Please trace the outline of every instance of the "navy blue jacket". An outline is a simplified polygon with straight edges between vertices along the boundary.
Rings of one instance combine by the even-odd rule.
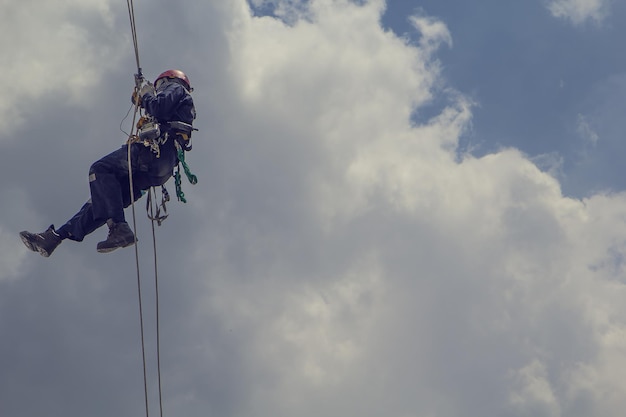
[[[151,179],[151,183],[163,184],[171,177],[174,167],[178,164],[177,151],[174,144],[175,135],[168,125],[169,121],[180,121],[185,123],[192,124],[196,115],[193,99],[185,87],[176,80],[166,80],[158,88],[155,95],[146,93],[142,98],[142,106],[147,113],[155,117],[160,124],[163,138],[167,132],[168,136],[167,142],[161,144],[160,157],[156,159],[148,147],[142,152],[139,159],[140,170],[145,171]]]
[[[146,111],[157,119],[161,124],[170,121],[180,121],[191,124],[195,118],[195,110],[193,100],[191,96],[183,86],[176,80],[165,80],[159,87],[155,95],[147,94],[142,97],[142,105]]]

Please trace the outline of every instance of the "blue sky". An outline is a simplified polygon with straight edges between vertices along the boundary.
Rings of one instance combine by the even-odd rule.
[[[531,156],[558,153],[563,159],[561,180],[566,194],[581,197],[602,189],[622,190],[625,184],[620,175],[620,162],[625,124],[619,115],[624,109],[624,87],[623,70],[626,65],[626,57],[621,51],[621,40],[624,36],[621,23],[626,12],[623,2],[605,2],[606,14],[596,20],[592,16],[575,22],[565,17],[554,17],[545,1],[507,2],[487,0],[473,3],[460,1],[398,1],[390,0],[382,23],[399,34],[414,38],[419,36],[407,20],[407,14],[424,13],[442,19],[450,30],[454,43],[452,48],[442,48],[439,57],[444,67],[444,75],[450,85],[473,98],[479,105],[474,109],[473,132],[467,139],[478,153],[490,152],[502,146],[514,146]],[[582,121],[599,137],[592,145],[578,127]]]
[[[200,183],[183,187],[189,203],[169,203],[170,218],[157,230],[165,415],[233,417],[558,417],[621,416],[626,406],[624,383],[626,318],[626,196],[620,176],[626,77],[621,49],[625,4],[606,0],[468,1],[233,0],[157,1],[135,5],[143,72],[149,80],[168,68],[182,68],[191,79],[198,116],[193,150],[186,158]],[[142,416],[144,412],[134,251],[127,249],[104,255],[95,251],[107,230],[99,229],[80,243],[64,242],[49,259],[28,251],[17,237],[21,230],[39,231],[64,222],[89,198],[87,174],[92,162],[123,144],[135,68],[126,5],[119,1],[75,0],[59,3],[37,0],[2,5],[0,47],[11,60],[5,65],[0,102],[0,335],[0,416],[5,417]],[[144,296],[150,410],[157,413],[151,232],[141,202],[136,215]]]

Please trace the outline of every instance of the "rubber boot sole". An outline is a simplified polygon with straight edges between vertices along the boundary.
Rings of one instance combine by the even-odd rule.
[[[124,242],[117,246],[110,247],[106,247],[100,248],[102,247],[97,247],[97,252],[100,253],[109,253],[117,249],[121,248],[125,248],[133,245],[136,241],[134,238],[133,240],[128,242]]]
[[[31,250],[31,251],[40,253],[43,257],[49,257],[50,253],[43,248],[34,244],[31,237],[32,234],[28,232],[24,231],[23,230],[20,234],[21,239],[26,247]]]

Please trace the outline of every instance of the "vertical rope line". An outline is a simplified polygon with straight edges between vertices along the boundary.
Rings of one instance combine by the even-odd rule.
[[[148,389],[147,376],[147,371],[145,347],[145,337],[142,298],[141,280],[140,273],[139,257],[137,239],[136,215],[134,201],[134,188],[133,184],[131,152],[132,144],[128,142],[127,147],[128,153],[129,179],[131,204],[132,208],[133,228],[134,238],[135,242],[134,246],[136,266],[137,287],[138,293],[140,328],[142,359],[143,369],[144,393],[146,417],[149,417]],[[135,122],[135,115],[133,118],[133,126]],[[135,111],[136,116],[137,111]]]
[[[153,186],[149,193],[149,206],[153,244],[154,263],[155,279],[155,294],[156,316],[156,333],[157,365],[158,389],[160,413],[160,417],[163,417],[162,385],[161,378],[160,341],[160,314],[159,293],[158,270],[158,261],[156,240],[155,223],[153,200],[153,194],[156,200],[156,191]],[[154,193],[150,192],[154,190]]]
[[[137,33],[135,19],[134,7],[133,0],[127,0],[127,4],[128,8],[130,21],[131,31],[137,67],[139,69],[141,68],[139,56],[139,50],[138,46]]]
[[[135,197],[133,183],[131,150],[132,146],[131,141],[132,135],[131,133],[127,145],[127,153],[130,197],[132,209],[135,254],[137,277],[137,281],[139,310],[142,358],[144,386],[144,393],[146,417],[149,417],[148,387],[147,380],[147,372],[145,348],[145,337],[142,300],[141,281],[140,275],[139,258],[137,240],[136,216],[134,203]],[[138,95],[142,76],[139,55],[133,0],[127,0],[127,4],[129,15],[132,36],[135,56],[137,67],[137,73],[135,79],[135,91]],[[135,103],[131,132],[136,129],[136,117],[139,111],[139,106]]]
[[[130,141],[127,145],[128,153],[129,188],[130,188],[133,223],[133,231],[135,235],[135,252],[139,305],[139,309],[141,333],[141,343],[143,367],[145,404],[146,412],[146,417],[149,417],[148,391],[146,358],[145,349],[145,337],[142,300],[140,272],[137,238],[136,217],[134,202],[135,198],[133,182],[131,150],[132,147]],[[159,302],[158,273],[158,262],[154,221],[152,220],[152,230],[154,257],[156,304],[156,326],[157,348],[158,389],[159,396],[160,416],[163,417],[162,392],[160,350],[160,333]],[[127,0],[131,30],[137,68],[137,73],[135,79],[135,91],[138,95],[143,76],[140,63],[138,43],[133,0]],[[140,106],[136,105],[132,123],[133,129],[136,129],[135,123],[137,114]],[[150,214],[151,220],[154,216],[154,210],[151,196],[149,194],[150,210]]]

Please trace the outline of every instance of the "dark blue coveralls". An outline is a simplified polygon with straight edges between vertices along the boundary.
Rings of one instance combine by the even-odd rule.
[[[155,95],[149,94],[143,95],[141,104],[149,115],[154,116],[160,124],[162,134],[159,157],[148,147],[141,143],[130,144],[134,198],[134,202],[142,196],[142,192],[153,186],[163,185],[173,174],[173,169],[178,163],[177,151],[174,143],[177,137],[176,132],[168,126],[168,122],[177,121],[192,124],[195,117],[195,109],[192,97],[178,80],[172,79],[160,84]],[[116,223],[125,222],[124,209],[131,204],[128,164],[128,145],[123,145],[120,149],[116,150],[92,164],[89,173],[89,179],[91,198],[74,216],[56,231],[62,239],[68,239],[81,242],[86,236],[105,224],[109,218]]]

